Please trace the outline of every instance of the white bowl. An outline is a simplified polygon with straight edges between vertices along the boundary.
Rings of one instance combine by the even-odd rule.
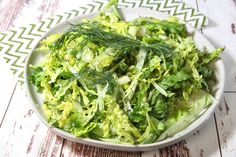
[[[79,16],[58,25],[45,34],[38,42],[34,47],[32,51],[28,56],[25,67],[25,84],[26,92],[32,105],[33,105],[35,111],[44,124],[54,132],[59,135],[69,140],[85,144],[104,148],[111,149],[130,151],[147,151],[152,150],[170,145],[182,140],[188,135],[192,135],[192,133],[201,127],[210,117],[214,112],[218,104],[217,102],[213,104],[197,119],[193,123],[183,130],[171,137],[169,137],[161,141],[148,144],[131,145],[125,144],[118,144],[107,142],[95,140],[87,138],[79,138],[67,132],[57,128],[49,124],[46,117],[43,112],[41,107],[43,99],[41,94],[37,93],[34,86],[28,79],[29,68],[29,64],[35,65],[41,61],[44,56],[42,53],[34,53],[34,50],[40,42],[43,39],[49,35],[65,31],[71,27],[70,23],[78,23],[82,19],[89,18],[93,18],[97,13],[90,14]],[[167,19],[168,15],[159,12],[141,8],[132,9],[120,9],[120,12],[125,20],[131,20],[140,16],[153,17],[160,19]],[[215,99],[219,101],[221,98],[223,91],[225,79],[225,72],[223,63],[221,59],[219,59],[212,65],[215,71],[217,82],[214,88],[216,92],[214,94]],[[199,49],[207,48],[209,51],[214,49],[214,47],[207,38],[202,35],[202,34],[191,27],[187,24],[188,31],[194,33],[194,40]]]

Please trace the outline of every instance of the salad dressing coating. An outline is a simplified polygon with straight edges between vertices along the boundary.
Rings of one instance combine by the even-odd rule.
[[[219,48],[211,52],[199,51],[194,43],[192,35],[187,32],[184,24],[180,23],[177,19],[172,17],[166,20],[160,20],[148,17],[142,17],[129,21],[123,21],[116,7],[118,2],[113,0],[109,3],[107,7],[102,11],[93,19],[83,20],[76,25],[72,25],[69,30],[60,34],[55,34],[48,37],[42,41],[35,53],[48,52],[48,54],[40,65],[31,65],[31,72],[29,79],[35,86],[37,91],[43,93],[43,109],[48,119],[49,123],[74,135],[80,137],[86,137],[94,139],[116,143],[137,144],[144,144],[151,143],[162,140],[177,133],[185,128],[189,125],[201,115],[203,111],[215,101],[211,93],[211,87],[214,82],[214,71],[208,66],[214,59],[218,58],[223,49]]]

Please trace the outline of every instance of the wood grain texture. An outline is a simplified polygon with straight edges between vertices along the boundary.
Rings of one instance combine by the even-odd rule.
[[[192,135],[194,136],[190,136],[186,138],[187,145],[190,153],[191,157],[198,157],[202,155],[205,157],[221,157],[221,154],[219,148],[218,141],[218,137],[214,117],[213,114],[204,126],[203,126]]]
[[[17,84],[15,84],[15,86],[13,90],[11,90],[11,94],[9,99],[7,100],[10,102],[6,103],[5,101],[3,105],[1,105],[2,110],[0,111],[2,111],[1,114],[0,129],[5,119],[9,106],[10,106],[13,95],[14,95]]]
[[[0,7],[1,8],[0,11],[0,23],[1,23],[0,27],[0,31],[4,31],[8,29],[9,29],[9,28],[13,22],[15,18],[17,15],[28,1],[26,0],[10,0],[12,1],[6,0],[1,0]]]
[[[17,87],[5,116],[0,132],[0,156],[53,156],[57,157],[62,156],[66,157],[97,156],[101,157],[112,156],[128,156],[132,157],[136,156],[149,157],[169,157],[174,156],[178,157],[186,156],[197,157],[201,156],[220,157],[221,155],[218,148],[218,144],[216,128],[214,118],[211,118],[207,124],[193,135],[189,137],[184,141],[174,145],[156,151],[139,153],[140,152],[126,152],[103,149],[76,143],[66,140],[56,135],[49,130],[41,123],[32,109],[29,103],[21,89]],[[192,1],[184,0],[193,7],[197,8],[196,2],[200,1],[199,10],[207,14],[211,21],[209,28],[202,31],[218,46],[227,45],[227,55],[223,56],[227,64],[226,67],[228,71],[227,76],[227,82],[226,90],[236,92],[236,71],[229,67],[234,65],[235,54],[232,53],[234,49],[236,52],[234,28],[232,24],[236,24],[235,13],[231,8],[235,7],[232,0],[226,0],[225,4],[221,4],[224,2],[209,0],[204,0]],[[43,18],[49,17],[59,12],[75,8],[82,4],[92,2],[87,0],[82,2],[75,0],[53,0],[49,1],[45,0],[1,0],[0,9],[0,30],[7,30],[11,25],[18,26],[28,24]],[[235,151],[235,127],[236,122],[232,116],[236,114],[235,109],[234,93],[228,93],[225,97],[225,102],[223,101],[217,112],[216,118],[219,129],[220,138],[222,145],[223,155],[236,156]],[[220,15],[220,6],[227,6],[230,11],[225,10],[224,14],[227,18]],[[10,99],[11,94],[6,94],[6,100]],[[217,17],[218,15],[221,20],[225,20],[223,24]],[[6,106],[0,108],[6,111]],[[13,86],[9,91],[13,92]]]
[[[41,143],[43,143],[43,139],[46,137],[47,129],[39,120],[35,113],[33,111],[25,95],[20,86],[17,86],[15,92],[13,96],[7,113],[1,127],[0,132],[0,140],[1,138],[0,146],[1,150],[0,151],[0,156],[36,156],[41,147]]]
[[[234,93],[226,93],[225,92],[224,97],[220,104],[219,109],[216,113],[217,123],[219,134],[220,144],[222,152],[222,156],[236,156],[236,145],[235,141],[236,137],[236,121],[235,117],[236,113],[236,105],[235,107],[236,101],[236,92]]]
[[[42,157],[49,156],[53,157],[57,157],[61,156],[61,152],[63,145],[64,140],[63,138],[56,135],[52,132],[53,131],[48,130],[46,135],[41,145],[37,156]]]
[[[236,156],[236,124],[235,116],[236,112],[235,98],[236,96],[236,73],[235,69],[236,63],[236,57],[235,53],[236,49],[235,27],[236,17],[236,9],[235,0],[228,0],[224,1],[216,0],[218,1],[212,0],[208,0],[206,1],[202,0],[198,0],[199,10],[207,15],[210,20],[210,26],[204,29],[203,32],[216,46],[227,47],[222,55],[223,60],[225,64],[226,72],[226,80],[225,91],[224,96],[220,103],[215,115],[215,119],[218,131],[219,144],[221,153],[221,156],[232,157]]]
[[[178,157],[189,157],[190,155],[189,150],[186,145],[186,141],[181,141],[183,142],[180,142],[176,144],[169,146],[165,148],[160,149],[160,157],[167,157],[171,156]]]
[[[39,20],[46,17],[43,16],[50,16],[54,15],[54,13],[57,9],[58,8],[59,0],[53,0],[47,1],[49,0],[43,0],[41,6],[39,7],[40,9],[41,14],[38,18]]]
[[[118,151],[106,149],[99,148],[91,146],[89,146],[73,142],[66,140],[65,139],[64,147],[63,147],[61,156],[64,157],[141,157],[141,153],[139,152],[132,152]]]

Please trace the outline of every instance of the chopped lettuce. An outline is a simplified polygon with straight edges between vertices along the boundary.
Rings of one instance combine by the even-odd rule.
[[[193,40],[192,35],[187,33],[186,27],[175,18],[170,18],[166,20],[161,20],[148,17],[141,17],[129,22],[123,21],[117,9],[117,0],[111,0],[107,6],[102,10],[100,14],[93,19],[83,20],[64,33],[51,35],[42,41],[37,50],[42,51],[47,50],[47,55],[41,64],[35,65],[31,65],[31,72],[29,79],[35,86],[37,91],[42,93],[43,97],[43,109],[50,123],[54,126],[69,132],[78,137],[86,137],[109,142],[132,144],[144,144],[151,143],[162,140],[177,133],[185,128],[195,120],[215,101],[212,95],[209,82],[214,81],[214,70],[208,65],[218,58],[223,49],[219,48],[211,52],[203,51],[198,50]]]
[[[171,117],[170,118],[171,120],[175,119],[176,120],[172,122],[173,124],[166,129],[159,137],[158,140],[162,140],[166,138],[167,137],[172,136],[185,128],[189,125],[204,112],[207,107],[216,100],[208,93],[202,90],[196,90],[198,91],[194,91],[190,97],[190,98],[187,103],[189,104],[189,109],[183,112],[175,118]]]

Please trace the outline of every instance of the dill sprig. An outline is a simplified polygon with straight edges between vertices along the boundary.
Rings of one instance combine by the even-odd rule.
[[[105,46],[110,47],[127,52],[131,51],[131,50],[139,48],[142,49],[150,50],[157,54],[157,55],[166,57],[167,58],[171,56],[172,54],[172,48],[168,45],[161,43],[150,44],[142,42],[138,40],[133,39],[126,36],[121,35],[114,32],[108,32],[102,29],[100,25],[96,23],[91,23],[85,22],[87,23],[81,23],[77,25],[73,25],[71,29],[67,32],[62,35],[53,45],[54,50],[58,50],[62,48],[62,47],[78,37],[81,36],[85,37],[87,40]]]

